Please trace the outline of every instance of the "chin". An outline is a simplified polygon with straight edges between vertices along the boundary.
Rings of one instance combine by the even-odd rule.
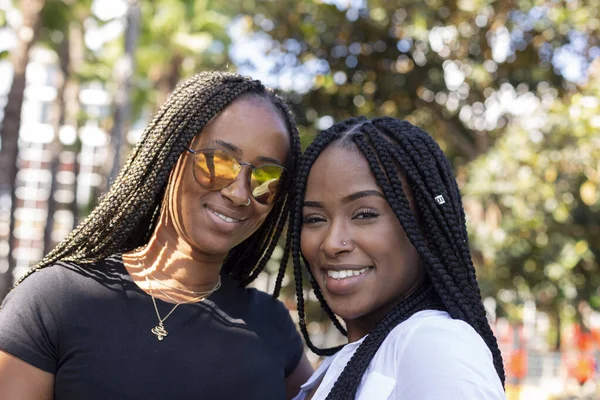
[[[351,309],[347,307],[341,306],[331,305],[331,303],[328,303],[333,313],[342,319],[346,321],[358,319],[365,314],[365,311],[354,308]]]

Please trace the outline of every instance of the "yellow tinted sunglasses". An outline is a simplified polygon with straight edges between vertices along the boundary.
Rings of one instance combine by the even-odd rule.
[[[252,197],[261,204],[270,205],[275,201],[279,186],[279,182],[285,168],[276,164],[267,164],[256,167],[249,163],[241,162],[237,160],[234,156],[223,150],[215,149],[207,149],[193,150],[187,147],[186,150],[192,154],[194,163],[193,174],[199,185],[208,190],[215,191],[221,190],[234,182],[237,178],[243,166],[251,167],[252,171],[250,178],[250,186]]]

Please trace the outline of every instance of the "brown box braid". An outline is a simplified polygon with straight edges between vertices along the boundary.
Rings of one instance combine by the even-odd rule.
[[[180,156],[190,142],[214,116],[238,98],[246,96],[258,96],[269,100],[284,118],[291,139],[290,153],[287,158],[286,171],[282,177],[281,198],[275,205],[262,226],[246,240],[231,250],[223,265],[223,270],[243,285],[248,284],[262,271],[271,256],[290,214],[288,194],[300,155],[300,146],[297,128],[287,105],[270,89],[264,87],[260,81],[228,72],[202,72],[179,84],[163,105],[154,115],[115,181],[87,218],[34,267],[27,272],[14,286],[33,273],[60,260],[77,262],[81,264],[90,263],[117,253],[127,252],[147,243],[156,226],[171,172]]]

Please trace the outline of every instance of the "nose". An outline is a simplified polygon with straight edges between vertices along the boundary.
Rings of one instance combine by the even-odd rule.
[[[220,191],[223,196],[230,200],[233,205],[238,206],[245,206],[249,204],[248,201],[251,197],[250,186],[250,175],[252,171],[251,167],[247,166],[243,166],[235,180],[229,185],[224,188]]]
[[[329,258],[335,258],[345,253],[351,252],[354,248],[354,244],[351,237],[351,233],[345,223],[333,221],[330,226],[319,249]]]

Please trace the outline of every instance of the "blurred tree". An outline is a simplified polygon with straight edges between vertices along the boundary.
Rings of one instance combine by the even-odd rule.
[[[598,273],[598,201],[598,139],[597,78],[588,77],[592,62],[600,57],[600,1],[506,1],[476,0],[387,2],[383,0],[315,1],[279,1],[247,0],[242,3],[246,14],[237,20],[237,43],[256,42],[264,49],[264,54],[241,54],[235,60],[245,72],[264,72],[267,64],[273,83],[290,91],[290,98],[297,103],[296,114],[305,145],[312,139],[315,131],[347,117],[388,115],[409,120],[430,132],[453,162],[466,195],[474,256],[480,274],[484,295],[499,295],[503,312],[517,318],[520,311],[505,300],[533,297],[542,309],[557,317],[578,301],[589,301],[592,308],[600,309]],[[583,86],[590,94],[577,93]]]
[[[469,165],[464,172],[470,178],[464,189],[474,246],[478,252],[479,275],[486,284],[485,291],[489,294],[499,293],[498,299],[510,316],[519,316],[515,306],[525,299],[535,299],[538,308],[550,314],[558,327],[562,317],[580,320],[579,311],[581,306],[589,306],[600,311],[600,187],[600,138],[597,134],[600,124],[600,60],[590,69],[592,74],[588,83],[579,92],[560,98],[547,98],[548,102],[538,102],[531,112],[546,123],[538,128],[518,123],[511,124],[502,138],[492,150]],[[538,93],[539,97],[544,98],[544,93]]]
[[[126,16],[124,43],[124,52],[115,65],[114,73],[115,71],[114,81],[116,90],[113,100],[113,111],[114,115],[113,124],[111,131],[111,146],[113,159],[111,171],[109,177],[109,183],[115,180],[122,164],[122,148],[126,141],[125,135],[130,125],[130,113],[131,91],[133,84],[135,69],[135,53],[141,28],[141,12],[140,5],[138,0],[128,0],[128,6]]]
[[[50,119],[53,126],[55,135],[49,147],[51,154],[50,170],[51,177],[47,207],[47,215],[44,230],[44,245],[43,254],[47,254],[55,245],[53,234],[55,223],[54,219],[57,203],[55,196],[58,185],[57,178],[60,162],[60,157],[64,150],[58,133],[65,129],[69,129],[76,138],[71,150],[74,150],[73,161],[73,197],[69,204],[69,208],[73,215],[73,228],[78,221],[77,188],[78,163],[77,156],[79,146],[77,132],[79,125],[77,121],[77,113],[80,108],[78,96],[79,88],[77,73],[84,61],[83,22],[91,13],[91,0],[49,0],[42,13],[40,43],[54,50],[58,56],[59,68],[57,72],[55,85],[57,90],[56,99]]]
[[[73,190],[73,196],[69,208],[73,216],[73,220],[72,229],[78,225],[80,211],[77,199],[79,170],[79,156],[81,148],[81,143],[78,132],[83,122],[81,115],[81,106],[79,98],[81,83],[81,73],[85,62],[86,56],[89,52],[85,45],[84,38],[84,22],[89,18],[91,11],[91,0],[77,0],[76,6],[72,9],[73,17],[68,24],[66,40],[68,41],[68,64],[63,72],[66,75],[64,96],[65,110],[65,117],[64,126],[74,131],[75,140],[71,147],[73,155],[73,172],[74,178],[72,190]]]
[[[234,10],[233,6],[226,1],[159,0],[140,3],[141,19],[144,23],[140,27],[138,42],[135,53],[135,73],[132,78],[130,94],[132,102],[130,120],[136,121],[150,114],[162,103],[180,80],[204,69],[224,69],[229,62],[228,51],[229,37],[226,29]],[[98,58],[105,66],[111,66],[122,53],[118,48],[120,42],[114,41],[107,44]],[[105,75],[104,80],[114,86],[115,80]],[[115,113],[115,119],[109,123],[115,128],[118,123]],[[105,73],[113,69],[109,67],[105,69]],[[121,160],[113,166],[121,165]],[[117,172],[113,169],[112,178]],[[125,145],[125,141],[120,142]]]
[[[16,46],[11,52],[10,57],[13,70],[13,79],[4,111],[4,116],[0,130],[1,141],[0,160],[0,201],[10,201],[10,225],[8,235],[8,241],[7,268],[0,272],[0,298],[3,298],[12,284],[12,274],[15,264],[12,252],[14,244],[14,220],[13,216],[16,205],[15,185],[17,172],[18,140],[21,123],[21,112],[24,96],[26,77],[26,68],[29,61],[29,51],[38,38],[40,27],[40,14],[46,2],[45,0],[20,0],[19,5],[22,18],[22,23],[17,32],[17,41]]]
[[[338,120],[355,115],[389,115],[411,119],[434,134],[450,154],[461,158],[457,162],[472,160],[491,146],[513,114],[512,109],[490,109],[485,102],[507,84],[524,92],[544,81],[561,93],[575,86],[564,79],[579,67],[581,79],[591,59],[598,56],[599,32],[597,0],[585,2],[539,2],[535,6],[529,2],[503,2],[462,0],[447,2],[432,0],[397,3],[378,0],[337,2],[338,6],[314,1],[281,1],[276,3],[258,0],[243,2],[249,16],[243,20],[246,34],[256,33],[258,38],[269,37],[264,46],[271,57],[272,74],[293,71],[294,78],[302,73],[314,75],[301,100],[304,108],[298,115],[299,122],[312,133],[323,115]],[[249,65],[258,64],[256,54],[241,61]],[[573,61],[575,68],[561,65]]]
[[[142,7],[143,18],[145,22],[142,27],[139,50],[136,55],[138,61],[137,75],[141,79],[138,89],[147,89],[138,95],[142,100],[137,109],[148,105],[147,100],[149,99],[154,108],[163,103],[167,96],[181,79],[205,69],[224,69],[230,61],[228,55],[228,47],[230,39],[226,30],[232,15],[235,15],[235,6],[229,2],[220,0],[216,1],[179,0],[174,2],[170,0],[159,0],[152,2],[143,2]]]
[[[7,24],[6,17],[6,13],[4,9],[0,9],[0,28],[4,28]],[[9,53],[9,51],[5,49],[0,51],[0,60],[2,60],[8,57]]]

